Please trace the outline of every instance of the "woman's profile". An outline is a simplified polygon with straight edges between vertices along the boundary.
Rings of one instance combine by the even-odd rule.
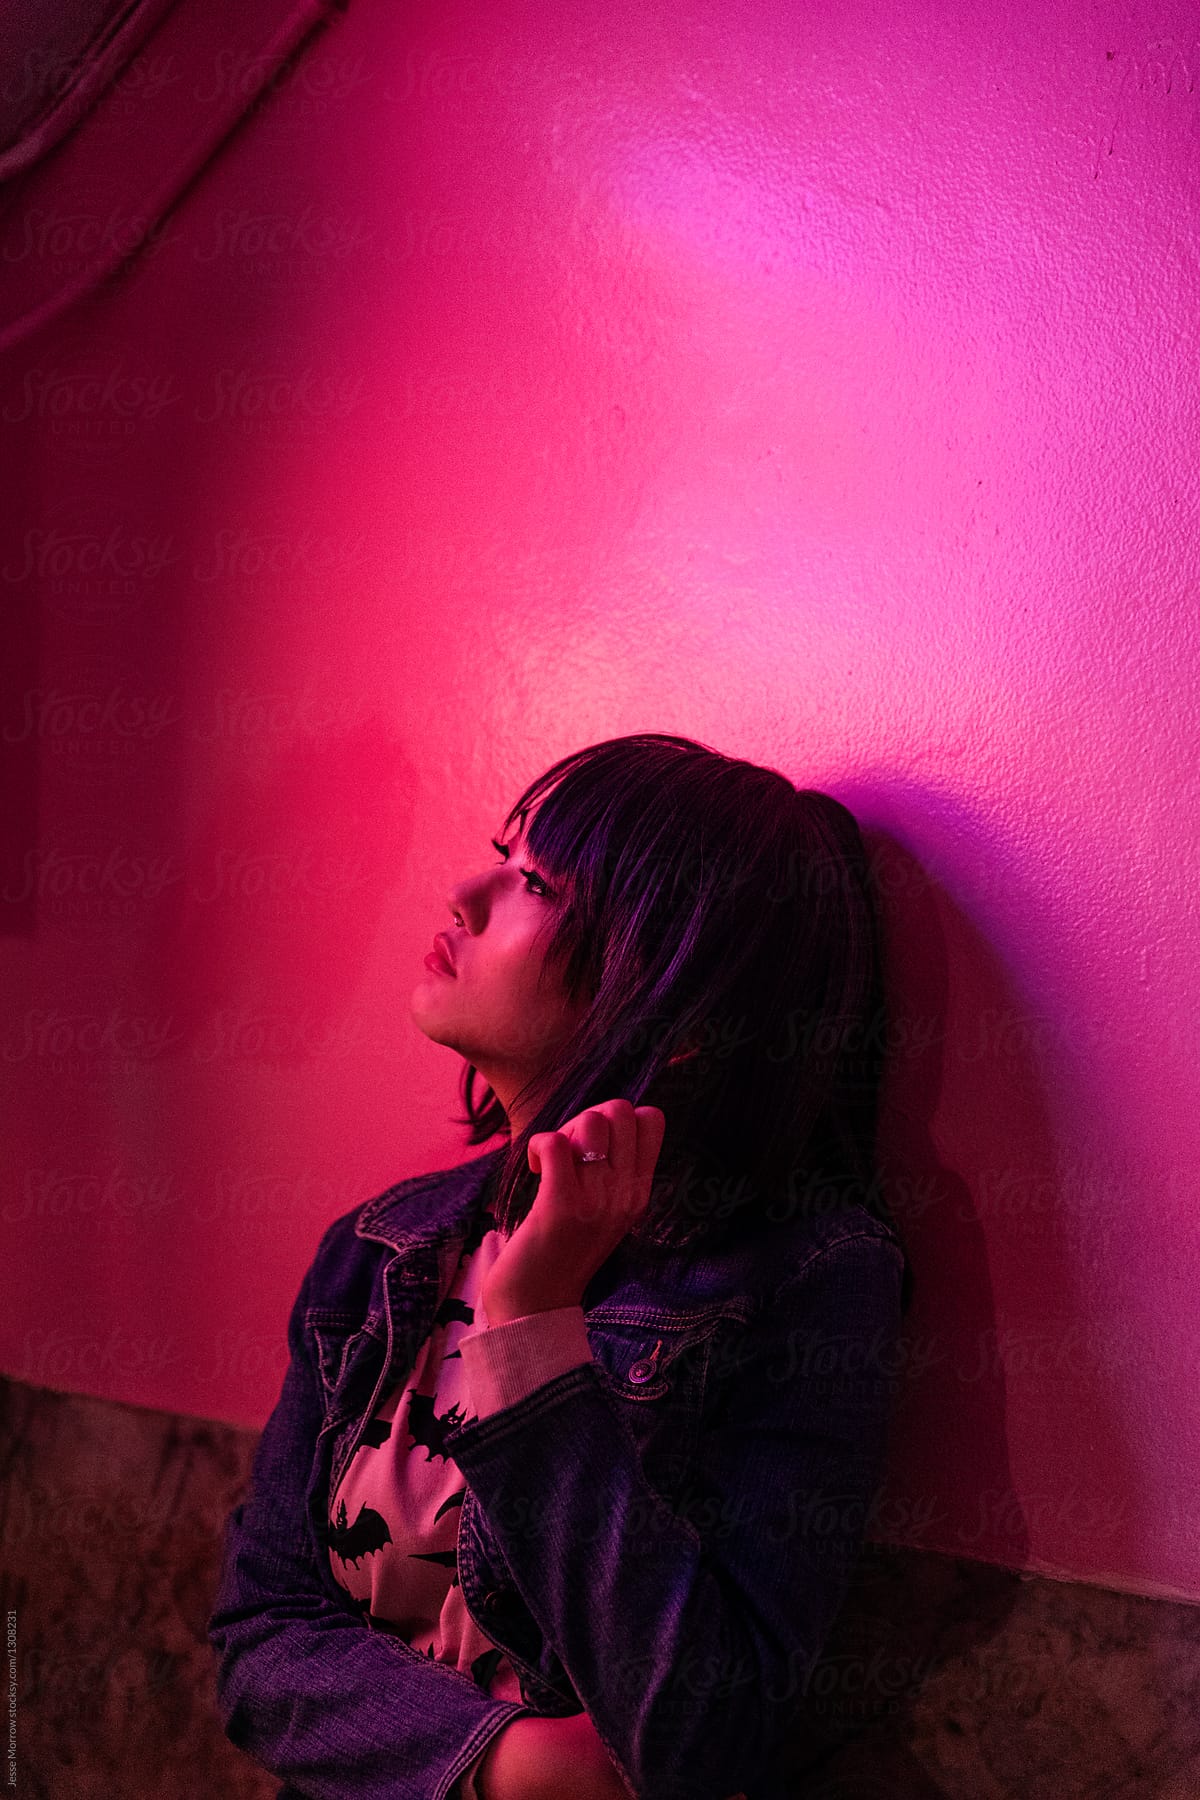
[[[878,925],[858,823],[833,797],[681,736],[645,732],[593,745],[553,764],[516,799],[479,868],[454,886],[409,1009],[419,1029],[460,1056],[469,1144],[499,1143],[466,1163],[405,1180],[332,1222],[323,1235],[288,1318],[289,1368],[254,1457],[248,1497],[231,1512],[209,1636],[217,1655],[217,1699],[227,1736],[284,1781],[280,1799],[379,1800],[784,1800],[779,1757],[844,1594],[883,1467],[908,1266],[876,1179],[875,1135],[885,1022]]]

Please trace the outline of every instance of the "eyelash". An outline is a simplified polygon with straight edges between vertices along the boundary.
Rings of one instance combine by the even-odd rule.
[[[521,868],[520,873],[528,880],[536,881],[540,885],[541,891],[541,897],[549,897],[549,890],[541,876],[535,870]],[[492,845],[505,863],[508,859],[508,847],[495,840],[491,840]]]

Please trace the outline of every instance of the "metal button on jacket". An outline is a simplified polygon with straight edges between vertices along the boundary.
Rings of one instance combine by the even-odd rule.
[[[628,1372],[630,1381],[637,1383],[642,1383],[652,1378],[656,1371],[658,1354],[661,1348],[662,1340],[658,1340],[649,1358],[633,1363]]]

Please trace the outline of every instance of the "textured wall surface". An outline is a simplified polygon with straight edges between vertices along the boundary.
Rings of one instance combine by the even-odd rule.
[[[402,1176],[459,1160],[455,1057],[418,1035],[406,1006],[452,879],[491,860],[488,838],[519,785],[570,748],[633,729],[681,731],[838,794],[879,846],[897,1010],[886,1144],[917,1276],[903,1399],[876,1531],[880,1540],[1157,1594],[1200,1598],[1197,1468],[1196,509],[1200,39],[1183,4],[839,7],[354,3],[110,285],[4,356],[0,400],[22,512],[0,545],[5,590],[27,625],[4,737],[29,799],[4,892],[5,1262],[0,1367],[22,1382],[259,1427],[279,1392],[287,1310],[325,1224]],[[70,219],[34,222],[25,254],[72,259]],[[161,69],[181,90],[238,75]]]

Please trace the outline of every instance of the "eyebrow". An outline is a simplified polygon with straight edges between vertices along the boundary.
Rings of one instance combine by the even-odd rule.
[[[536,873],[557,893],[561,893],[561,879],[543,872],[547,867],[542,858],[532,851],[527,843],[523,854],[529,866],[529,872]],[[510,857],[514,856],[513,840],[504,837],[498,830],[493,839],[493,843],[502,844],[508,850]],[[517,831],[516,837],[519,841],[524,836],[523,827]],[[527,813],[523,813],[519,816],[522,821],[527,817]]]

